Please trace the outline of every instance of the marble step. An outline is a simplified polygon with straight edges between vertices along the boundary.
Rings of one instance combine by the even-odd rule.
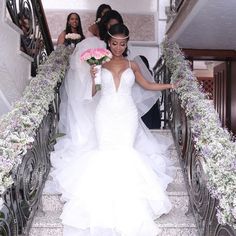
[[[174,161],[179,165],[179,159],[174,142],[173,140],[173,143],[169,146],[167,150],[167,154],[170,159]],[[151,133],[155,136],[153,137],[160,135],[170,138],[172,141],[173,139],[172,135],[171,130],[161,130],[157,129],[155,130],[151,130]]]
[[[181,167],[176,167],[174,177],[172,184],[174,184],[181,185],[181,184],[185,185],[185,182],[183,172]]]
[[[161,232],[158,236],[199,236],[198,232],[196,228],[183,227],[179,228],[173,227],[170,227],[166,228],[160,228]],[[55,226],[57,227],[44,228],[46,227],[38,227],[32,228],[29,234],[29,236],[63,236],[63,229],[62,225],[61,227]]]
[[[173,227],[175,228],[164,228],[160,229],[161,231],[161,233],[157,235],[159,236],[197,236],[199,235],[196,228],[189,228],[187,227],[177,228]],[[30,232],[29,236],[63,236],[63,228],[61,227],[52,227],[50,228],[32,228]]]
[[[160,228],[161,232],[160,236],[197,236],[198,234],[195,226],[194,217],[190,214],[186,215],[180,208],[173,208],[169,214],[162,216],[155,221],[158,227]],[[59,217],[61,212],[47,212],[45,215],[41,212],[35,216],[29,236],[63,236],[63,226]]]
[[[177,166],[180,167],[180,163],[178,155],[175,149],[171,149],[171,148],[167,150],[166,155],[169,160],[173,163],[173,165],[177,167]]]
[[[168,227],[170,228],[161,228],[161,233],[157,235],[160,236],[199,236],[199,234],[196,228],[185,227],[177,228],[172,228]]]
[[[172,137],[172,133],[170,129],[150,129],[151,133],[156,134],[160,134],[164,136],[171,137]]]
[[[178,184],[170,183],[167,189],[167,193],[173,205],[173,208],[177,208],[180,209],[185,212],[187,211],[189,202],[189,198],[186,190],[184,185],[182,184]],[[60,199],[60,194],[56,194],[44,193],[42,197],[42,203],[39,209],[44,212],[61,212],[63,207],[63,203]]]

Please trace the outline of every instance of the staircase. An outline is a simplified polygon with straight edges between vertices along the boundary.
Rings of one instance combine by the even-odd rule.
[[[179,164],[177,153],[173,144],[168,150],[168,154],[171,160],[173,160],[175,163],[177,171],[174,180],[168,187],[167,191],[170,199],[173,205],[171,212],[167,215],[163,215],[155,221],[158,226],[162,231],[161,236],[196,236],[198,235],[193,215],[189,210],[189,200],[181,168]],[[38,211],[33,222],[31,230],[29,236],[63,236],[63,226],[59,217],[62,211],[63,205],[60,201],[60,194],[48,194],[44,193],[42,199],[42,210]],[[154,130],[152,134],[156,135],[160,134],[171,137],[171,132],[168,130]]]

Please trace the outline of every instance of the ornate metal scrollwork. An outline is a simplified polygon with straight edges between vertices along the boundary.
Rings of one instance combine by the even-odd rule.
[[[32,221],[39,204],[43,188],[51,166],[49,155],[53,148],[52,140],[55,135],[56,129],[57,109],[55,105],[51,104],[49,111],[42,122],[36,134],[34,143],[22,159],[22,163],[18,167],[14,174],[14,183],[11,188],[3,194],[4,204],[0,212],[0,235],[7,236],[27,235]],[[58,102],[54,100],[54,104],[58,104]],[[59,99],[57,95],[55,99]]]
[[[180,105],[180,103],[178,97],[176,93],[172,93],[171,95],[171,99],[168,104],[170,104],[168,106],[172,107],[172,118],[169,118],[168,120],[170,124],[169,126],[170,126],[173,132],[176,136],[175,137],[177,144],[179,148],[179,155],[184,161],[184,158],[186,153],[187,145],[187,138],[188,130],[189,126],[187,121],[186,118],[184,111]],[[173,107],[172,104],[176,104],[177,105]]]
[[[235,230],[231,227],[228,225],[223,225],[219,224],[219,223],[216,216],[217,212],[216,211],[216,207],[218,204],[217,200],[213,199],[211,199],[211,207],[209,208],[212,210],[208,212],[208,215],[206,221],[205,228],[203,234],[204,235],[211,236],[209,235],[220,236],[235,236],[236,234]]]
[[[22,31],[21,38],[21,50],[28,55],[33,58],[31,73],[32,76],[36,76],[38,65],[42,63],[45,59],[51,52],[53,50],[53,46],[51,38],[46,21],[45,16],[41,2],[42,1],[28,0],[7,0],[6,3],[7,9],[11,19]]]
[[[209,203],[211,200],[207,187],[207,182],[205,173],[204,168],[204,162],[202,159],[202,157],[198,156],[197,152],[195,151],[193,141],[190,141],[187,149],[186,156],[186,160],[185,164],[186,168],[186,174],[188,177],[188,184],[190,195],[190,201],[195,213],[195,217],[199,226],[200,232],[205,227],[204,224],[207,218],[208,212],[210,210],[209,206],[210,207]]]
[[[203,235],[207,235],[222,236],[234,236],[236,235],[235,230],[228,225],[223,225],[219,224],[217,219],[216,216],[216,207],[214,207],[212,212],[209,213],[206,223],[205,231]],[[218,204],[216,200],[212,203],[213,206],[217,206]]]
[[[13,204],[11,203],[9,207],[7,204],[4,204],[0,212],[0,235],[5,236],[10,236],[17,235],[18,230],[18,226],[15,213],[13,210],[14,208]],[[6,198],[12,198],[12,192],[13,191],[9,190],[4,197],[5,202],[7,201]]]

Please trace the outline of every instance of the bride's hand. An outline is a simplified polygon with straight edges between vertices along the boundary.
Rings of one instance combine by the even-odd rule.
[[[175,83],[171,83],[171,89],[176,90],[174,89],[178,88],[179,84],[179,82]]]
[[[94,79],[97,72],[97,70],[95,66],[97,66],[95,64],[93,65],[91,65],[90,70],[91,77]]]

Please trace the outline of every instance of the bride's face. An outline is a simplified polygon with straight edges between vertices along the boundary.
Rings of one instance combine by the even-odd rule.
[[[124,52],[127,46],[127,39],[124,39],[125,35],[121,34],[114,35],[115,38],[111,38],[109,42],[109,46],[111,51],[113,55],[119,57],[120,55],[121,57]]]

